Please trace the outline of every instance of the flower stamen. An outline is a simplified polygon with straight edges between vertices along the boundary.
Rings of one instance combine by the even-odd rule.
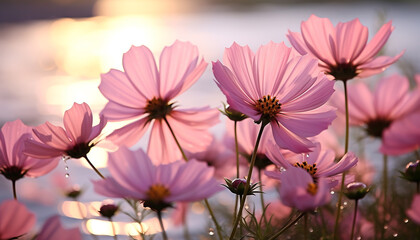
[[[145,112],[149,114],[148,119],[149,117],[149,121],[153,120],[154,119],[162,119],[168,114],[172,111],[173,107],[172,104],[169,104],[168,101],[161,99],[163,98],[158,98],[154,97],[153,99],[149,100],[147,100],[147,104],[145,108]]]
[[[272,97],[269,95],[267,95],[262,98],[258,100],[255,104],[256,109],[262,114],[261,120],[266,119],[270,120],[274,118],[281,110],[281,105],[276,97]]]
[[[163,201],[166,197],[170,195],[170,192],[168,188],[161,184],[154,184],[156,185],[152,185],[146,193],[147,196],[149,201],[158,202],[159,202]]]
[[[316,195],[318,188],[316,184],[314,183],[309,183],[307,189],[308,193],[312,195]]]
[[[312,164],[309,164],[305,161],[301,162],[303,163],[296,162],[294,165],[295,167],[299,167],[305,170],[310,174],[313,178],[317,171],[316,163]]]

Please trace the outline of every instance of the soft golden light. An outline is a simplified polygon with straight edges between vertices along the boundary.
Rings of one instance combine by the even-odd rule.
[[[65,216],[70,218],[83,219],[91,217],[96,217],[101,215],[97,212],[100,208],[101,204],[101,202],[97,201],[91,202],[87,202],[85,203],[77,201],[64,201],[59,208],[60,209],[62,214]]]
[[[125,222],[113,221],[113,226],[114,224],[116,235],[127,235],[136,236],[140,234],[138,233],[143,233],[147,235],[159,233],[161,231],[159,223],[157,218],[153,218],[142,222],[141,226],[137,223],[129,222]],[[84,232],[91,233],[97,235],[103,235],[112,236],[113,234],[112,226],[110,221],[98,219],[90,219],[86,221]],[[168,222],[164,219],[164,225],[167,226]]]

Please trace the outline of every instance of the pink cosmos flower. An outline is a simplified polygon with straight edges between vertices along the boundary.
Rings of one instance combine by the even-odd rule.
[[[129,124],[115,131],[109,136],[110,140],[119,145],[133,146],[142,137],[151,124],[152,128],[148,148],[148,154],[155,163],[170,162],[180,159],[181,154],[166,122],[168,122],[183,149],[192,152],[204,150],[212,141],[212,136],[207,130],[218,122],[219,111],[208,107],[189,109],[178,109],[173,99],[182,93],[198,80],[206,68],[207,64],[204,60],[199,58],[197,47],[187,42],[176,41],[173,45],[164,48],[161,54],[158,68],[150,50],[146,46],[133,47],[123,55],[123,62],[124,72],[112,69],[107,73],[101,75],[100,91],[109,101],[102,112],[110,121],[135,120]]]
[[[375,57],[385,44],[394,28],[391,21],[383,25],[376,35],[367,44],[368,35],[368,31],[367,27],[363,26],[357,18],[348,22],[339,22],[335,28],[328,18],[320,18],[312,14],[307,21],[303,21],[301,25],[301,33],[293,32],[289,31],[287,37],[294,48],[302,55],[308,54],[318,59],[320,68],[326,73],[333,76],[337,80],[341,80],[345,81],[355,77],[364,78],[381,72],[400,58],[404,51],[394,57],[383,56]]]
[[[413,198],[412,203],[410,209],[407,209],[406,213],[408,217],[412,220],[417,224],[420,225],[420,194],[416,194]]]
[[[4,175],[8,179],[14,182],[25,176],[30,177],[39,177],[49,172],[56,167],[58,163],[58,159],[44,160],[46,159],[36,159],[28,156],[23,153],[23,150],[26,140],[32,138],[32,128],[23,124],[21,120],[16,120],[14,121],[5,123],[0,132],[0,173]]]
[[[348,170],[357,164],[358,158],[351,152],[346,153],[338,162],[335,162],[335,154],[333,150],[327,149],[322,149],[320,144],[316,142],[315,148],[312,149],[313,151],[307,154],[297,154],[285,158],[278,148],[273,143],[270,147],[270,151],[268,152],[268,156],[275,164],[288,170],[292,168],[299,168],[308,172],[316,182],[320,178],[324,178],[330,181],[328,183],[330,187],[335,186],[338,182],[342,173]],[[272,177],[279,173],[271,172],[272,173],[267,172],[268,175]]]
[[[211,196],[222,189],[219,183],[213,178],[214,168],[208,167],[206,163],[200,162],[192,159],[187,162],[182,161],[178,161],[167,164],[158,165],[154,165],[151,160],[141,149],[135,152],[130,151],[126,147],[122,147],[116,152],[109,154],[109,171],[112,175],[103,180],[94,182],[94,189],[98,193],[108,197],[129,198],[144,201],[144,206],[157,211],[161,211],[175,202],[186,202],[202,200]]]
[[[317,60],[309,56],[298,56],[292,53],[292,49],[287,47],[282,43],[270,43],[260,47],[255,55],[248,46],[242,47],[235,43],[225,50],[223,65],[220,61],[213,62],[213,71],[218,86],[226,96],[228,104],[234,109],[245,114],[256,122],[270,123],[273,135],[276,142],[280,147],[289,149],[295,152],[308,152],[313,143],[308,138],[316,135],[325,130],[335,117],[334,111],[329,107],[324,105],[334,91],[333,87],[334,83],[326,78],[319,70]]]
[[[35,224],[36,220],[35,215],[28,210],[25,205],[22,204],[15,200],[5,200],[0,205],[0,239],[13,239],[17,237],[21,236],[29,232]]]
[[[37,235],[36,240],[49,240],[53,239],[68,240],[82,240],[82,237],[80,232],[78,228],[64,229],[60,222],[60,217],[57,215],[50,217],[44,224],[39,234]]]
[[[394,75],[381,79],[373,92],[369,88],[365,83],[361,82],[349,86],[348,91],[350,125],[363,126],[369,136],[384,139],[384,132],[401,118],[420,109],[420,89],[418,88],[412,91],[409,90],[409,82],[407,78],[399,75]],[[332,103],[337,107],[340,112],[344,113],[344,96],[342,92],[335,92],[338,94],[332,98]]]
[[[290,168],[279,174],[280,185],[279,192],[282,203],[287,206],[292,207],[304,212],[307,211],[313,211],[318,207],[326,204],[331,200],[330,188],[328,187],[327,180],[322,177],[318,179],[316,183],[314,181],[311,175],[306,171],[300,168]]]
[[[63,122],[65,128],[59,127],[47,122],[33,129],[34,132],[37,137],[26,142],[25,154],[38,158],[47,158],[63,156],[68,156],[72,158],[78,158],[85,157],[92,147],[97,143],[93,141],[96,137],[97,138],[106,124],[105,118],[101,114],[101,120],[99,124],[93,127],[92,126],[93,119],[90,107],[85,103],[80,104],[74,103],[72,107],[65,112]]]

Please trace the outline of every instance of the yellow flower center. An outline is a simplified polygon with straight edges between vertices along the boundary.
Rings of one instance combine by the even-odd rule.
[[[279,113],[281,109],[281,105],[276,97],[272,98],[270,95],[266,95],[261,99],[258,100],[255,105],[257,110],[262,114],[262,118],[271,119],[275,118],[275,116]]]
[[[146,193],[147,197],[148,197],[148,201],[159,202],[163,201],[164,199],[170,195],[170,192],[168,188],[160,184],[154,184],[156,185],[152,185]]]
[[[309,193],[312,195],[316,195],[318,188],[316,184],[314,183],[309,183],[307,187],[308,194]]]
[[[305,170],[310,174],[311,174],[312,177],[316,174],[317,170],[316,163],[313,164],[309,164],[305,161],[301,162],[303,163],[296,162],[294,165],[295,167],[299,167]]]

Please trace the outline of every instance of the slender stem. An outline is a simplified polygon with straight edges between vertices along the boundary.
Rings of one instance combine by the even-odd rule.
[[[305,215],[305,212],[302,212],[295,220],[290,222],[278,232],[276,233],[267,240],[273,240],[278,238],[276,237],[278,237],[292,226],[301,218]]]
[[[324,215],[322,209],[323,208],[319,208],[320,218],[321,216],[322,228],[322,235],[324,239],[326,238],[327,228],[327,227]]]
[[[259,185],[261,194],[260,192],[260,199],[262,207],[262,211],[264,212],[265,208],[264,195],[263,197],[264,191],[263,193],[262,178],[262,170],[260,169],[258,169],[258,176],[260,184]],[[267,226],[267,221],[266,214],[264,214],[264,221]]]
[[[188,161],[188,159],[179,142],[178,139],[177,139],[175,134],[166,117],[163,117],[163,118],[169,129],[178,147],[181,152],[182,156],[185,161]]]
[[[185,223],[183,227],[183,231],[184,239],[186,240],[190,240],[190,235],[188,227],[188,224]]]
[[[110,216],[109,220],[111,224],[113,235],[114,240],[118,240],[115,227],[111,217]]]
[[[210,205],[207,199],[204,200],[204,201],[214,223],[215,224],[219,239],[222,240],[221,228],[217,221]],[[183,149],[180,144],[176,137],[176,136],[171,127],[169,123],[166,118],[165,116],[164,118],[163,118],[169,129],[178,147],[181,152],[183,157],[186,162],[188,161],[188,159],[183,150]]]
[[[168,237],[165,230],[162,219],[161,211],[157,211],[157,214],[160,226],[162,231],[162,235],[164,240],[168,240]]]
[[[216,219],[211,207],[207,199],[204,200],[204,201],[211,217],[213,221],[215,224],[217,233],[220,240],[224,239],[223,238],[221,231],[221,228],[217,221],[217,219]]]
[[[383,199],[383,225],[381,228],[381,239],[384,239],[385,231],[384,225],[385,226],[387,221],[386,217],[387,213],[387,198],[388,192],[387,194],[388,184],[388,164],[387,162],[388,158],[386,154],[384,154],[383,157]]]
[[[304,216],[304,240],[307,240],[308,238],[308,225],[307,221],[308,223],[308,217],[306,213]]]
[[[12,186],[14,199],[17,200],[16,185],[16,181],[14,180],[12,180]]]
[[[240,177],[239,168],[239,148],[238,144],[237,129],[237,121],[234,121],[234,132],[235,146],[236,164],[236,178],[238,178]],[[234,213],[233,218],[233,222],[235,222],[237,213],[237,209],[239,200],[239,196],[237,195],[236,194],[235,200]]]
[[[256,142],[252,156],[250,165],[248,173],[247,180],[245,187],[243,196],[241,198],[239,210],[237,216],[233,225],[233,228],[229,239],[232,240],[234,237],[240,220],[241,220],[243,208],[244,208],[245,202],[247,195],[246,193],[248,192],[252,175],[252,173],[255,163],[258,148],[264,128],[268,124],[263,121],[261,124],[261,128],[260,128]]]
[[[352,225],[351,235],[350,240],[353,240],[355,226],[357,215],[358,201],[357,199],[355,200],[354,213]]]
[[[346,172],[343,172],[342,176],[340,189],[339,196],[337,204],[337,211],[334,229],[334,233],[333,238],[334,240],[338,239],[338,235],[339,223],[341,211],[341,206],[343,195],[344,185]],[[349,118],[348,99],[347,80],[343,81],[344,86],[345,106],[345,117],[346,121],[345,126],[345,146],[344,153],[345,155],[348,151],[349,141]]]
[[[105,179],[105,178],[99,171],[91,162],[88,158],[86,154],[85,156],[83,156],[87,161],[88,163],[95,172],[103,179]]]

